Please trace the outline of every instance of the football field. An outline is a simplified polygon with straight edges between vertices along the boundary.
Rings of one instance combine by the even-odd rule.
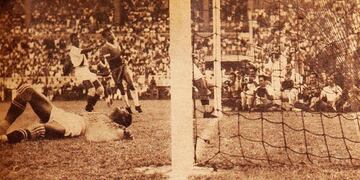
[[[171,161],[170,116],[170,100],[148,101],[142,101],[144,113],[135,115],[131,130],[134,136],[134,140],[126,140],[106,142],[87,142],[84,137],[52,140],[27,141],[13,145],[5,144],[0,144],[0,179],[166,179],[166,175],[160,173],[150,174],[135,170],[138,168],[151,166],[156,167],[170,165]],[[273,166],[266,163],[259,165],[237,161],[242,158],[226,157],[239,165],[228,167],[228,159],[215,158],[204,165],[216,167],[214,172],[206,175],[191,177],[195,179],[315,179],[358,179],[359,166],[349,166],[315,163],[316,164],[302,163],[291,153],[291,158],[295,161],[293,165],[279,165]],[[217,150],[217,129],[210,128],[205,130],[208,125],[215,124],[208,119],[197,119],[199,137],[207,131],[210,142],[197,149],[198,157],[200,162],[213,156]],[[238,153],[239,144],[237,139],[225,138],[236,135],[238,126],[236,117],[225,117],[219,121],[224,139],[220,149],[225,152],[234,154]],[[260,127],[258,122],[249,122],[241,119],[243,136],[256,139],[259,132]],[[57,106],[72,112],[82,112],[86,101],[54,101]],[[276,124],[265,124],[267,131],[264,132],[269,143],[278,143],[277,139],[281,139],[281,128]],[[263,146],[244,142],[244,149],[247,156],[263,158],[264,154]],[[13,126],[23,126],[37,119],[29,105],[27,109]],[[299,136],[292,134],[297,137],[289,137],[289,145],[296,150],[300,148],[302,136],[300,132]],[[269,150],[269,156],[283,162],[287,162],[286,153]],[[108,113],[111,109],[107,107],[105,102],[100,101],[95,110],[99,112]],[[10,103],[1,103],[0,108],[0,118],[4,117]],[[312,151],[317,154],[325,152],[322,146],[318,151]],[[294,120],[290,113],[285,117],[289,121]],[[317,126],[311,126],[311,130],[316,131]],[[121,105],[121,101],[116,101],[114,105]],[[314,120],[308,123],[319,124]],[[314,143],[311,148],[318,149]],[[351,137],[357,138],[357,134]],[[333,129],[329,126],[327,130]],[[344,151],[339,149],[339,153]],[[276,118],[271,121],[279,120]]]

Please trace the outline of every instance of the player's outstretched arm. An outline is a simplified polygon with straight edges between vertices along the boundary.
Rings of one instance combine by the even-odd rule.
[[[79,53],[83,54],[86,54],[90,52],[98,49],[98,47],[90,47],[89,48],[81,49],[83,50]]]

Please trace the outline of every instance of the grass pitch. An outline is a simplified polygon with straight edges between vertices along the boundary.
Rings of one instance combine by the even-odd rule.
[[[0,144],[0,179],[167,179],[165,174],[147,174],[135,170],[135,168],[151,166],[166,166],[171,164],[170,151],[170,101],[164,101],[142,101],[144,114],[134,116],[134,120],[131,130],[136,138],[131,141],[87,142],[84,137],[52,140],[28,141],[13,145],[5,144]],[[191,179],[359,179],[360,167],[324,162],[320,159],[313,158],[318,162],[313,164],[306,162],[306,158],[289,153],[295,164],[279,165],[275,166],[265,163],[258,165],[250,164],[240,160],[242,158],[226,157],[238,165],[229,167],[229,162],[217,156],[207,164],[218,168],[215,172],[199,176],[192,176]],[[212,122],[208,119],[197,119],[198,132],[210,141],[197,149],[197,157],[199,161],[203,161],[212,156],[218,149],[218,124],[220,128],[222,137],[221,151],[231,154],[236,154],[240,152],[238,138],[228,138],[238,134],[238,120],[236,116],[224,117],[218,122]],[[279,145],[283,142],[283,134],[282,127],[276,124],[264,123],[264,139],[272,144]],[[259,140],[261,134],[259,121],[248,121],[244,119],[240,119],[242,134],[246,137]],[[297,150],[304,150],[303,139],[303,134],[294,132],[285,127],[288,145]],[[243,141],[244,150],[247,156],[256,157],[264,157],[264,150],[262,145],[254,143]],[[72,112],[83,112],[85,101],[72,101],[60,102],[54,101],[57,106]],[[323,146],[323,138],[309,136],[311,152],[322,155],[327,153]],[[24,113],[13,126],[23,126],[38,119],[29,106]],[[347,157],[342,141],[328,141],[332,155]],[[288,161],[285,153],[274,148],[267,147],[268,153],[272,159],[284,162]],[[325,130],[329,135],[339,136],[338,121],[326,120]],[[321,131],[319,119],[314,117],[309,117],[306,121],[306,127],[315,132]],[[285,121],[298,129],[302,126],[297,115],[286,114]],[[353,133],[354,124],[347,121],[343,124],[347,129],[345,136],[359,141],[358,135]],[[102,101],[95,107],[97,112],[109,113],[111,109]],[[4,117],[10,103],[1,103],[0,108],[0,118]],[[348,143],[353,153],[360,156],[360,148],[354,144]],[[274,113],[269,119],[277,123],[282,120]],[[122,103],[116,100],[115,105],[119,105]]]
[[[160,174],[155,174],[149,175],[133,170],[137,167],[148,166],[161,166],[170,164],[170,101],[142,101],[144,113],[135,115],[131,130],[135,138],[134,140],[127,140],[95,143],[86,141],[84,137],[53,140],[27,141],[13,145],[3,144],[0,145],[0,179],[107,179],[160,179],[165,177]],[[54,101],[55,105],[71,112],[83,112],[86,101],[66,101],[60,102]],[[29,105],[26,110],[13,126],[23,126],[37,119]],[[112,108],[108,108],[104,102],[100,102],[95,106],[95,111],[109,113]],[[0,106],[0,117],[3,118],[10,103],[2,103]],[[114,105],[120,105],[120,101],[116,101]]]

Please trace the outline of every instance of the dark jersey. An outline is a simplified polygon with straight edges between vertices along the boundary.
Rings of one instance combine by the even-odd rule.
[[[101,48],[100,52],[100,56],[104,56],[107,61],[112,71],[118,68],[124,64],[124,63],[120,56],[121,54],[121,50],[119,45],[115,44],[105,43],[103,47]]]
[[[310,102],[313,97],[319,97],[320,95],[321,90],[320,89],[319,85],[316,83],[311,83],[313,84],[308,84],[307,87],[304,88],[303,95],[304,101],[309,102]]]

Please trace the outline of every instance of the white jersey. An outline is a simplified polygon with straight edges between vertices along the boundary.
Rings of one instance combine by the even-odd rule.
[[[83,135],[85,132],[86,127],[86,123],[85,119],[81,116],[73,113],[67,112],[66,112],[62,109],[53,106],[49,120],[49,122],[50,122],[54,121],[58,123],[63,127],[65,128],[65,132],[64,136],[67,137],[73,137]]]
[[[327,99],[327,101],[332,102],[336,101],[342,94],[342,88],[340,86],[336,85],[335,84],[332,88],[329,84],[329,86],[324,87],[321,93],[321,98],[324,97],[328,98]]]
[[[81,83],[85,80],[89,80],[92,82],[96,80],[97,80],[97,75],[89,71],[89,65],[86,56],[83,54],[81,54],[82,49],[74,46],[71,46],[70,53],[70,58],[73,65],[75,69],[75,77],[77,78],[77,82],[80,83]]]
[[[105,141],[118,140],[123,139],[123,129],[119,128],[117,124],[112,121],[109,117],[103,114],[97,113],[87,113],[79,115],[74,113],[67,112],[62,109],[53,106],[50,117],[49,122],[54,121],[58,123],[65,128],[65,132],[64,137],[74,137],[78,136],[85,135],[86,139],[90,141],[100,142],[101,141]]]
[[[71,46],[70,51],[70,58],[72,63],[74,67],[79,67],[77,66],[83,65],[87,66],[88,64],[86,57],[84,54],[81,54],[82,49],[80,48],[74,47],[76,46]]]

